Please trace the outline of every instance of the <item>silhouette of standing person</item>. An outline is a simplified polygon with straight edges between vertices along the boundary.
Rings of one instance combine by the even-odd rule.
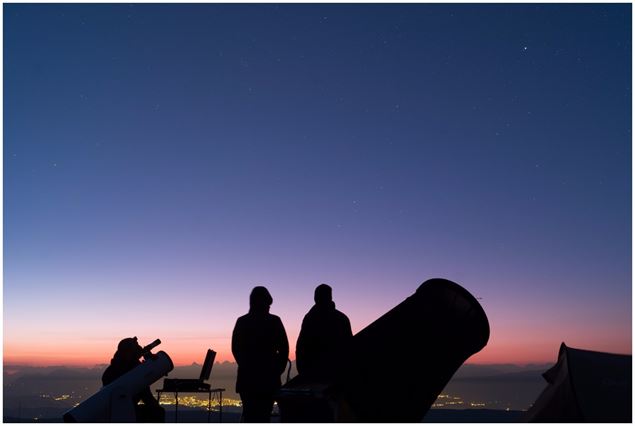
[[[289,349],[287,337],[284,327],[279,317],[268,313],[273,300],[269,292],[265,287],[258,286],[253,288],[249,298],[250,308],[247,314],[238,318],[232,334],[232,353],[238,365],[236,392],[240,394],[243,406],[242,422],[269,422],[274,400],[274,393],[282,386],[280,377],[286,367]]]
[[[102,376],[102,382],[104,386],[109,384],[118,378],[141,364],[139,359],[143,354],[143,348],[138,344],[137,337],[121,339],[109,366],[107,367]],[[133,397],[137,422],[164,422],[165,418],[165,411],[153,396],[149,386]],[[138,403],[142,401],[142,406]]]
[[[322,284],[316,287],[314,294],[315,304],[305,316],[303,320],[296,347],[296,364],[299,375],[309,380],[328,381],[336,376],[335,368],[339,353],[343,352],[352,337],[352,331],[349,319],[346,315],[336,309],[332,297],[332,288],[326,284]]]

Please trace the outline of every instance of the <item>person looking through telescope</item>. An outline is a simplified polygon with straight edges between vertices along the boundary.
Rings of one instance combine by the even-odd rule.
[[[138,344],[137,337],[132,337],[121,340],[109,366],[107,367],[102,376],[102,382],[104,386],[109,384],[118,378],[141,364],[139,359],[143,356],[155,357],[149,351],[161,341],[156,341],[145,347],[142,347]],[[165,411],[153,396],[149,386],[133,397],[137,422],[164,422],[165,418]]]

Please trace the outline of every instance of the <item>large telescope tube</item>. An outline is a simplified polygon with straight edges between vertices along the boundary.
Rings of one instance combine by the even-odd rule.
[[[341,380],[342,402],[337,420],[342,421],[375,422],[420,422],[443,389],[459,367],[472,355],[478,352],[487,344],[490,332],[487,318],[481,306],[469,292],[454,282],[443,279],[432,279],[423,283],[411,296],[354,336]]]
[[[103,387],[95,394],[77,406],[65,413],[63,417],[65,422],[135,422],[136,418],[133,401],[133,397],[171,371],[174,367],[173,363],[168,355],[160,350],[154,357],[146,360],[136,367],[109,384]]]

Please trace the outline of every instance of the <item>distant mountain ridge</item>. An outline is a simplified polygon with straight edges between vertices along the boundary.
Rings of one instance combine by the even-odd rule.
[[[463,378],[488,377],[529,372],[541,371],[540,374],[553,366],[553,363],[545,363],[543,364],[529,364],[525,365],[505,364],[487,364],[483,365],[479,364],[465,364],[458,369],[453,378]]]
[[[99,380],[107,365],[103,364],[92,367],[52,366],[41,367],[14,365],[5,365],[3,377],[5,385],[20,380],[41,378],[45,375],[48,379],[63,380],[92,379]],[[507,379],[519,379],[540,376],[554,364],[529,364],[524,366],[511,364],[465,364],[458,369],[452,380],[492,379],[497,378],[502,380]],[[210,381],[235,379],[237,366],[235,362],[226,361],[214,363]],[[201,364],[194,361],[191,365],[177,366],[169,373],[168,377],[189,378],[198,378],[200,374]],[[296,374],[295,365],[293,362],[292,377]]]

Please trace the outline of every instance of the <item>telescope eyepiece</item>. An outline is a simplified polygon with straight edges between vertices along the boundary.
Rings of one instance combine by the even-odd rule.
[[[144,347],[142,349],[143,354],[147,354],[148,353],[153,349],[160,344],[161,344],[161,340],[160,339],[156,339],[156,340],[152,342]]]

